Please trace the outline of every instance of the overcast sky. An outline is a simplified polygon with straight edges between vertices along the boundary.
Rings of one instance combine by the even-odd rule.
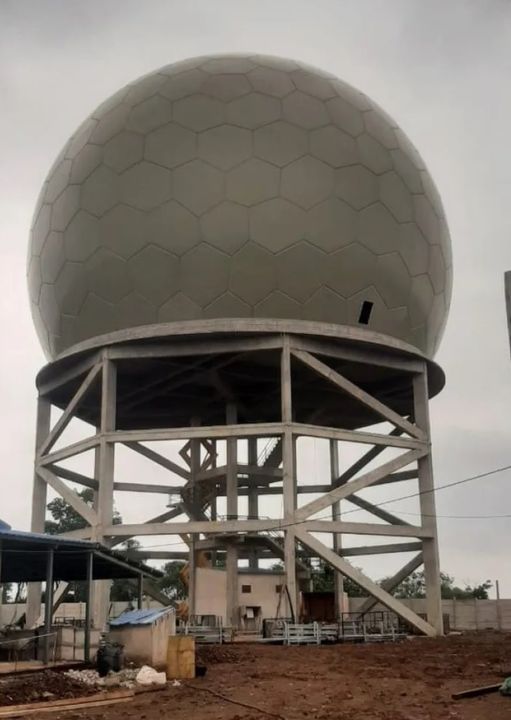
[[[106,97],[137,76],[178,59],[207,53],[252,51],[294,57],[333,72],[370,95],[396,119],[423,155],[442,195],[451,232],[454,252],[454,296],[447,330],[437,358],[447,374],[447,386],[431,407],[437,484],[443,484],[511,463],[511,365],[504,307],[503,272],[511,267],[511,154],[509,129],[511,113],[511,3],[504,0],[236,0],[0,0],[0,253],[0,310],[4,336],[1,355],[0,516],[18,528],[29,527],[35,404],[34,376],[45,361],[30,318],[25,279],[25,265],[29,226],[38,191],[55,156],[78,124]],[[441,566],[461,582],[500,578],[503,594],[511,598],[511,518],[467,519],[439,517]],[[509,472],[437,494],[438,515],[511,515],[511,476]],[[326,468],[321,442],[301,453],[307,469],[321,481]],[[391,558],[386,565],[379,561],[364,567],[378,576],[397,567]],[[125,496],[120,508],[128,521],[136,511]],[[120,469],[133,474],[134,466],[121,457]],[[390,510],[412,507],[398,502]]]

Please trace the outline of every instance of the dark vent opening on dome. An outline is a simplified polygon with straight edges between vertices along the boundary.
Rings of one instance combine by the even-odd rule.
[[[359,324],[368,325],[372,311],[373,303],[369,301],[363,301],[358,321]]]

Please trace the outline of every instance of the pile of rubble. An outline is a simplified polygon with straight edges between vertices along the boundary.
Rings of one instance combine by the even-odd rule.
[[[117,672],[111,672],[105,677],[101,677],[97,671],[93,669],[70,669],[64,674],[74,681],[88,687],[105,688],[125,688],[130,689],[135,688],[137,685],[166,684],[166,677],[165,673],[160,673],[148,666],[144,666],[140,668],[127,668]]]
[[[0,706],[4,706],[69,698],[94,694],[97,690],[94,685],[83,683],[78,679],[65,673],[48,670],[28,675],[8,676],[0,680]]]

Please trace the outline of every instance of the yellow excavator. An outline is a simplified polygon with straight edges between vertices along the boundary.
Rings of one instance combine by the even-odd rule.
[[[176,618],[184,622],[188,621],[189,617],[189,608],[187,599],[176,603]],[[206,551],[198,551],[195,555],[197,568],[206,568],[212,566],[210,553]],[[189,575],[190,571],[189,567],[189,563],[185,563],[179,573],[180,578],[185,588],[188,590],[189,584]]]

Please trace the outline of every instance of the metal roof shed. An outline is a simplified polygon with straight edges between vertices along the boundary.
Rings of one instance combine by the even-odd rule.
[[[90,659],[90,638],[92,581],[97,580],[125,578],[138,580],[138,604],[141,609],[143,582],[144,576],[154,579],[161,577],[161,573],[141,563],[128,559],[100,544],[89,541],[66,538],[59,536],[15,531],[1,527],[0,532],[0,588],[2,583],[46,582],[45,621],[45,635],[48,639],[51,631],[53,604],[53,582],[58,581],[86,581],[87,587],[85,641],[85,660]]]
[[[114,642],[119,642],[123,645],[126,658],[132,662],[151,665],[156,668],[165,668],[167,659],[169,637],[175,635],[176,629],[175,609],[167,607],[155,609],[127,611],[110,621],[110,637]]]

